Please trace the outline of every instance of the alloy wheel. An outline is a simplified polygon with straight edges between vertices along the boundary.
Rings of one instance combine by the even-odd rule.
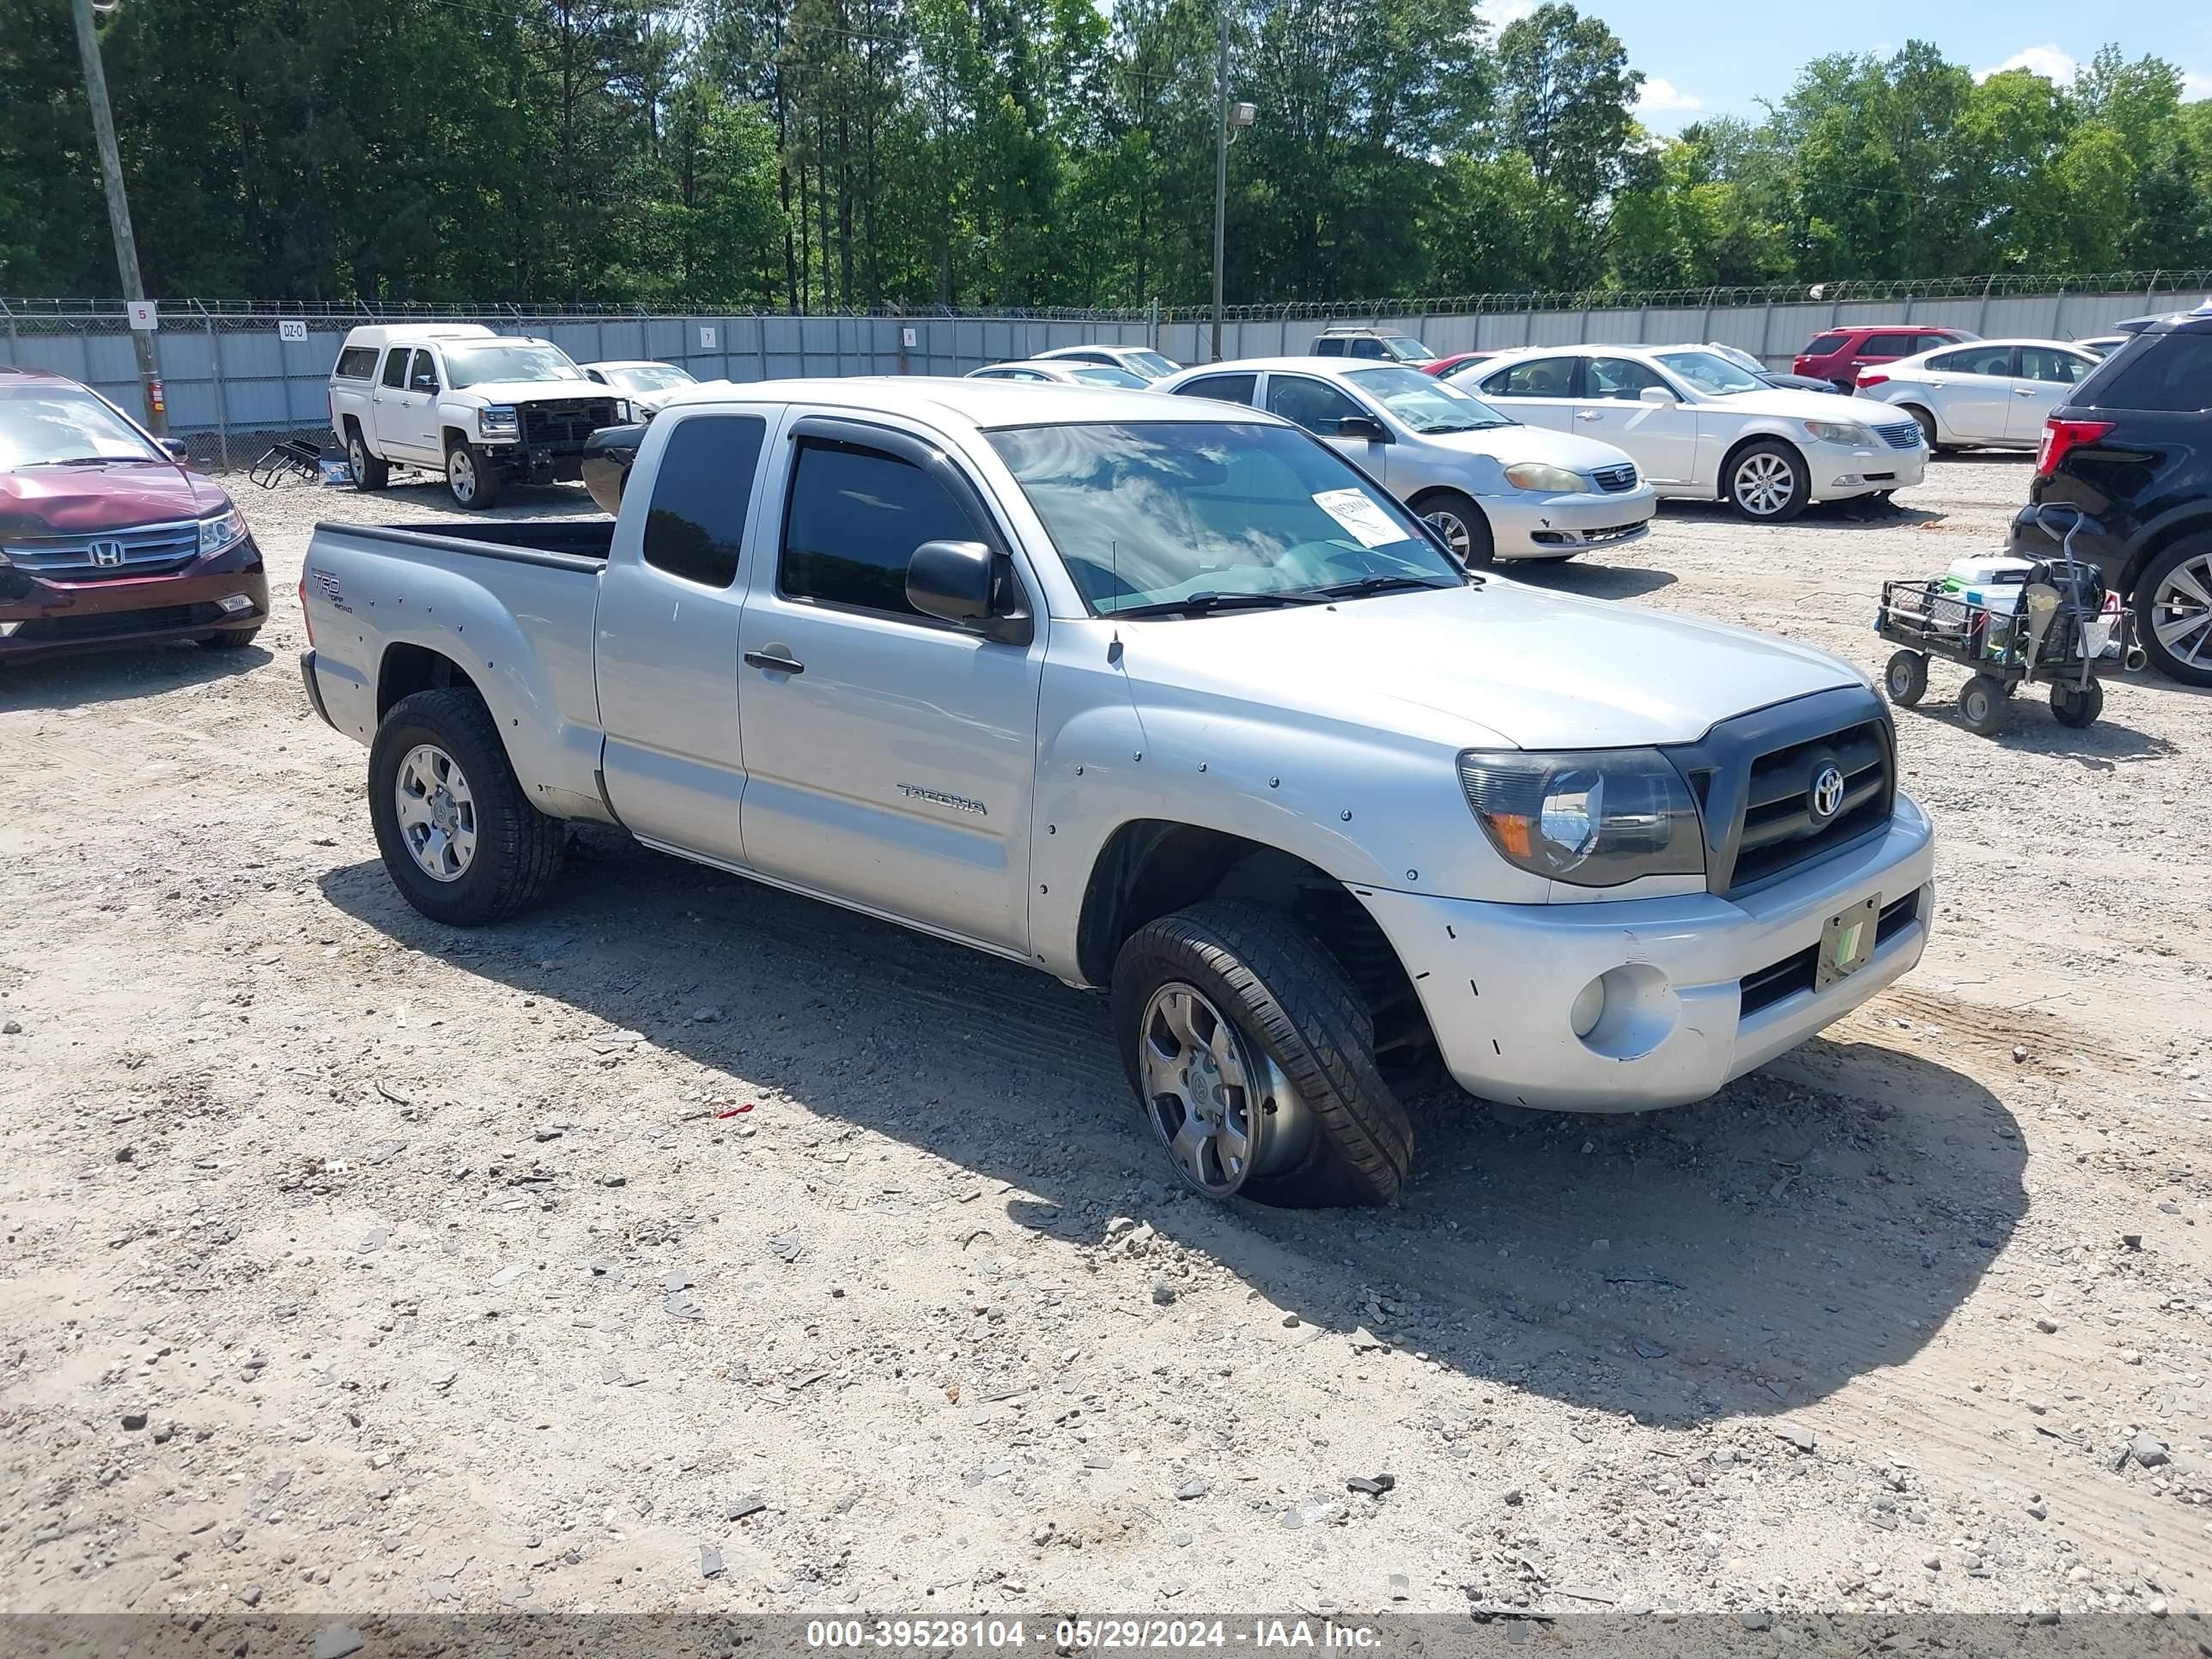
[[[1206,995],[1186,981],[1171,981],[1160,987],[1146,1005],[1139,1030],[1139,1066],[1146,1114],[1186,1182],[1212,1197],[1227,1197],[1239,1191],[1255,1174],[1265,1174],[1302,1141],[1305,1106],[1277,1064],[1249,1044]]]
[[[2212,553],[2207,553],[2178,564],[2161,577],[2151,606],[2151,626],[2159,643],[2186,668],[2212,668]]]
[[[426,743],[413,747],[402,760],[393,785],[398,819],[403,840],[416,866],[434,880],[446,884],[459,879],[471,866],[477,848],[478,830],[476,805],[465,775],[446,750]]]
[[[1793,470],[1783,457],[1771,452],[1762,452],[1746,457],[1735,470],[1731,488],[1737,503],[1748,514],[1759,518],[1772,517],[1784,509],[1796,489]]]

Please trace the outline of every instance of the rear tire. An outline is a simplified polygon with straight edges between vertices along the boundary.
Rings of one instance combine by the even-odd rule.
[[[505,920],[541,902],[558,872],[567,837],[566,823],[540,813],[532,805],[507,756],[492,715],[477,691],[459,687],[420,691],[402,699],[384,716],[371,745],[368,784],[372,823],[387,872],[407,901],[426,917],[447,925],[468,927]],[[458,872],[444,880],[434,877],[410,846],[400,814],[399,792],[403,764],[426,750],[447,757],[469,806],[470,853]]]
[[[349,431],[347,451],[349,471],[355,487],[358,491],[371,492],[384,489],[389,483],[389,463],[371,454],[360,428],[356,425]]]
[[[1442,536],[1456,557],[1471,568],[1487,568],[1494,562],[1494,537],[1486,517],[1472,499],[1458,491],[1442,489],[1422,495],[1414,510]]]
[[[1800,514],[1810,501],[1809,473],[1801,455],[1793,447],[1779,440],[1767,439],[1749,443],[1729,459],[1722,482],[1725,497],[1739,515],[1754,523],[1784,523]]]
[[[1928,659],[1923,653],[1901,649],[1893,655],[1885,669],[1885,684],[1892,702],[1899,706],[1913,707],[1921,702],[1926,691]]]
[[[2179,684],[2199,687],[2212,686],[2212,537],[2192,537],[2163,551],[2151,561],[2136,580],[2134,599],[2139,640],[2154,668]]]
[[[486,510],[496,505],[501,493],[501,480],[495,465],[482,447],[465,442],[451,445],[447,454],[447,478],[449,493],[457,506],[466,511]]]
[[[2075,729],[2082,729],[2093,725],[2101,714],[2104,696],[2100,683],[2093,679],[2085,686],[2061,684],[2053,685],[2051,696],[2053,715],[2061,725]]]
[[[1281,913],[1240,902],[1213,899],[1161,918],[1136,931],[1121,948],[1112,977],[1112,1018],[1127,1071],[1148,1122],[1187,1184],[1210,1197],[1240,1195],[1277,1206],[1374,1206],[1394,1200],[1409,1170],[1413,1142],[1410,1121],[1376,1068],[1371,1018],[1338,962],[1313,934]],[[1232,1172],[1218,1159],[1196,1174],[1178,1148],[1176,1128],[1193,1115],[1175,1084],[1152,1092],[1164,1078],[1190,1079],[1192,1059],[1214,1080],[1238,1069],[1254,1083],[1228,1091],[1247,1126],[1248,1166]],[[1195,992],[1195,1005],[1229,1029],[1210,1048],[1176,1034],[1172,999]],[[1228,1056],[1227,1068],[1209,1063],[1208,1054]]]
[[[2002,728],[2004,705],[2008,690],[2005,684],[1990,676],[1977,674],[1968,680],[1959,693],[1959,704],[1963,720],[1970,730],[1986,738],[1997,735]]]

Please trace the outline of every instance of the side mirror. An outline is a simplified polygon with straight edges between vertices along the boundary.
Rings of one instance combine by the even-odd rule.
[[[164,439],[161,441],[161,447],[173,459],[185,463],[190,458],[186,445],[181,441],[172,439]]]
[[[980,541],[941,539],[921,543],[908,558],[905,590],[909,604],[923,614],[973,629],[1002,643],[1027,643],[1033,635],[1009,561]]]
[[[1674,404],[1679,401],[1674,392],[1669,388],[1662,386],[1646,386],[1639,392],[1639,401],[1646,404],[1663,406]]]
[[[593,432],[587,441],[580,463],[581,475],[594,501],[603,512],[617,513],[627,479],[647,429],[641,423],[600,428]]]
[[[1341,438],[1373,442],[1392,442],[1390,434],[1379,420],[1365,414],[1341,416],[1337,424],[1337,434]]]

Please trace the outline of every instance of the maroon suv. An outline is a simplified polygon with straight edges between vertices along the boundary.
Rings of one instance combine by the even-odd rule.
[[[1951,344],[1974,342],[1979,336],[1961,329],[1913,325],[1848,326],[1830,330],[1815,337],[1795,357],[1794,374],[1826,380],[1846,392],[1855,390],[1861,368],[1916,356]]]
[[[268,615],[268,586],[262,556],[240,512],[219,485],[190,470],[134,421],[93,390],[60,375],[0,365],[0,663],[65,651],[179,637],[218,648],[244,647],[257,634]]]

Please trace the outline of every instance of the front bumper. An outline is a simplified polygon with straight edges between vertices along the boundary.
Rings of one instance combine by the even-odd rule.
[[[580,445],[530,445],[511,437],[483,437],[476,441],[477,451],[505,477],[513,481],[537,484],[581,481],[584,451]]]
[[[258,629],[269,617],[268,584],[261,554],[251,534],[231,547],[167,574],[105,580],[63,580],[36,575],[15,566],[0,568],[0,663]],[[242,596],[249,602],[244,608],[225,611],[222,601]]]
[[[1646,533],[1657,507],[1658,495],[1650,483],[1639,482],[1633,489],[1615,493],[1596,492],[1546,495],[1534,492],[1518,492],[1478,498],[1491,526],[1495,555],[1499,558],[1559,558],[1583,551],[1636,540]]]
[[[1361,894],[1414,983],[1449,1073],[1470,1093],[1534,1108],[1595,1112],[1635,1111],[1696,1102],[1808,1038],[1900,977],[1917,963],[1928,939],[1934,908],[1932,829],[1918,807],[1903,794],[1884,832],[1752,894],[1537,905],[1448,900],[1381,890]],[[1826,922],[1871,897],[1884,918],[1869,957],[1849,975],[1815,989]],[[1608,975],[1608,1006],[1586,1038],[1575,1036],[1569,1017],[1578,994],[1601,975]]]
[[[1806,459],[1811,482],[1812,501],[1836,500],[1917,486],[1923,481],[1928,455],[1925,447],[1917,443],[1910,449],[1898,449],[1879,441],[1873,446],[1846,448],[1839,445],[1806,441],[1798,446]]]

